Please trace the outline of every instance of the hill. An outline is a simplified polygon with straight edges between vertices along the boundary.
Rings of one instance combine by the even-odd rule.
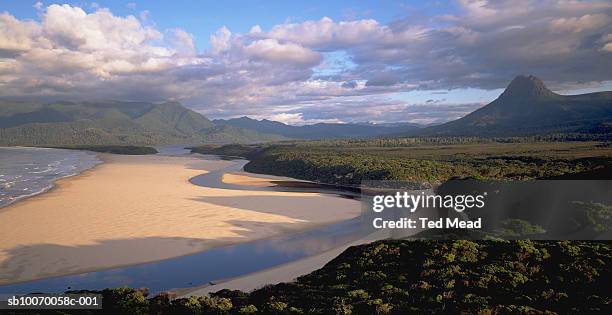
[[[123,145],[127,144],[142,145],[185,143],[189,144],[238,142],[245,143],[283,139],[283,137],[254,132],[231,126],[218,126],[200,114],[184,107],[176,102],[156,103],[108,101],[84,102],[57,102],[48,104],[32,102],[0,101],[0,145]]]
[[[609,133],[612,129],[612,92],[601,92],[578,95],[561,95],[553,92],[547,88],[541,80],[533,76],[521,76],[515,78],[497,99],[485,106],[457,120],[440,125],[422,129],[416,134],[430,136],[480,136],[484,137],[517,136],[558,133]]]
[[[421,126],[417,124],[408,123],[386,124],[352,123],[348,124],[332,123],[319,123],[310,125],[296,126],[289,125],[279,122],[265,119],[261,120],[257,120],[245,117],[226,120],[214,120],[214,124],[234,126],[254,130],[262,133],[275,134],[294,139],[326,139],[349,138],[368,138],[377,137],[399,133],[411,132],[418,130]]]

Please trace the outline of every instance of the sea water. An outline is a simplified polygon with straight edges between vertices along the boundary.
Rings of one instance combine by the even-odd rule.
[[[102,162],[94,153],[82,151],[60,149],[17,147],[0,147],[0,208],[27,197],[44,192],[51,188],[57,179],[75,175]]]

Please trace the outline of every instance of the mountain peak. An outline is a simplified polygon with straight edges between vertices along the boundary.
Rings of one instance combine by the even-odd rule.
[[[502,97],[523,98],[529,98],[543,96],[552,96],[556,94],[548,89],[543,82],[543,81],[536,77],[531,75],[519,75],[513,79],[504,92],[503,91]]]

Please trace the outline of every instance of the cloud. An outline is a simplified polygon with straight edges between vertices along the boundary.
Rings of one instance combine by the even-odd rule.
[[[606,14],[587,14],[580,17],[563,18],[553,19],[550,23],[551,28],[555,31],[560,32],[568,32],[577,33],[585,31],[595,30],[604,27],[610,23],[610,17]]]
[[[210,43],[212,47],[212,53],[217,54],[222,53],[230,48],[230,40],[232,33],[227,27],[223,26],[223,27],[219,29],[216,33],[210,36]]]
[[[318,64],[321,60],[320,54],[294,43],[280,43],[275,39],[263,39],[252,42],[247,47],[246,45],[245,50],[247,54],[258,59],[266,60],[274,62],[282,62],[295,63],[313,66]]]
[[[147,21],[148,20],[150,15],[150,11],[146,10],[144,10],[140,12],[139,15],[140,20],[145,21]]]
[[[32,48],[32,44],[35,38],[40,31],[39,27],[36,23],[27,21],[20,21],[7,13],[0,13],[0,57],[25,52]]]
[[[457,9],[418,19],[402,18],[387,24],[368,18],[349,21],[336,21],[328,17],[296,23],[287,22],[265,29],[255,24],[248,33],[238,34],[223,26],[209,36],[210,48],[199,51],[193,35],[181,28],[158,29],[147,10],[138,15],[117,16],[108,9],[97,7],[91,13],[77,6],[36,4],[40,21],[18,19],[9,13],[0,13],[0,97],[55,99],[87,99],[108,98],[155,101],[178,100],[207,115],[216,116],[248,115],[280,119],[294,123],[329,121],[418,121],[437,122],[458,117],[484,104],[480,102],[453,103],[453,91],[466,88],[487,89],[503,88],[516,74],[527,73],[539,76],[553,87],[589,86],[612,79],[612,5],[607,1],[548,0],[544,1],[519,0],[509,1],[457,0]],[[448,90],[445,100],[422,102],[395,99],[393,94],[413,90]]]
[[[110,90],[124,90],[116,86],[139,84],[129,81],[137,77],[149,77],[141,83],[157,80],[152,75],[187,65],[200,64],[204,61],[196,56],[192,38],[183,30],[174,30],[168,39],[159,31],[151,27],[142,25],[134,16],[118,17],[106,9],[98,9],[92,13],[87,13],[81,8],[68,5],[49,5],[42,14],[40,23],[26,20],[21,21],[6,13],[0,14],[0,51],[4,57],[11,56],[3,61],[15,65],[16,73],[3,73],[0,77],[0,83],[4,96],[37,95],[43,96],[56,95],[60,97],[99,97]],[[122,95],[110,92],[109,96],[137,98],[137,95]],[[172,97],[169,93],[163,97]]]

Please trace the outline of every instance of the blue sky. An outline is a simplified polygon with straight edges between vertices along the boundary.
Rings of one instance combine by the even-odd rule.
[[[274,119],[296,124],[320,122],[387,121],[442,122],[462,116],[496,98],[511,79],[518,74],[532,74],[541,78],[554,90],[569,94],[611,89],[612,31],[612,5],[607,1],[463,0],[450,1],[76,1],[56,2],[14,1],[0,3],[0,60],[0,97],[55,99],[76,99],[107,98],[154,101],[176,100],[210,117],[246,116]]]
[[[204,49],[210,46],[208,37],[223,25],[235,32],[242,33],[248,32],[255,25],[259,25],[265,29],[288,21],[295,22],[302,22],[308,20],[317,20],[324,16],[337,20],[353,20],[363,18],[371,18],[385,24],[418,13],[437,14],[450,11],[455,7],[446,1],[390,1],[386,0],[374,1],[318,1],[282,1],[278,0],[266,1],[238,1],[234,0],[218,1],[187,1],[183,0],[167,1],[102,1],[39,1],[44,5],[55,3],[65,3],[80,7],[87,11],[94,11],[99,7],[108,8],[117,16],[133,15],[137,16],[144,11],[148,11],[151,20],[161,29],[167,29],[179,27],[187,30],[194,35],[199,48]],[[5,10],[20,18],[39,19],[37,12],[33,7],[37,1],[9,1],[0,4],[0,10]]]

